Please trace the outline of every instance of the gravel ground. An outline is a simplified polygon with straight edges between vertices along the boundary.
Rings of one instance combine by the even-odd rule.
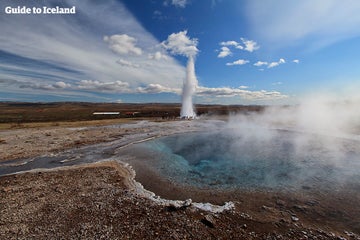
[[[122,139],[126,142],[127,138],[131,138],[135,135],[146,134],[159,136],[198,130],[206,128],[210,124],[218,123],[221,121],[215,121],[211,120],[205,121],[165,121],[161,122],[139,121],[135,121],[124,124],[115,124],[107,126],[65,127],[58,126],[41,128],[27,128],[11,130],[0,130],[0,162],[16,159],[25,158],[54,153],[77,147],[104,142],[110,142],[116,140]]]
[[[217,198],[217,204],[232,200],[235,204],[235,209],[216,214],[189,207],[177,208],[161,205],[140,194],[136,188],[131,171],[117,162],[105,162],[51,170],[36,170],[25,173],[0,177],[0,239],[339,239],[360,239],[360,191],[347,191],[347,187],[337,192],[313,192],[307,195],[306,191],[292,194],[272,192],[239,192],[226,194],[182,188],[172,185],[149,172],[143,171],[137,178],[147,188],[152,189],[162,196],[166,196],[171,199],[178,199],[190,192],[195,201],[209,201]],[[137,139],[135,135],[148,136],[158,136],[207,128],[205,121],[200,124],[196,121],[179,121],[158,123],[143,121],[130,124],[110,126],[76,128],[56,127],[0,131],[0,162],[20,158],[51,154],[79,146],[122,139],[129,145],[128,139]],[[218,122],[210,122],[213,127]]]
[[[314,228],[304,225],[295,216],[292,220],[285,217],[277,220],[277,214],[270,208],[262,207],[263,216],[267,215],[262,221],[247,213],[240,203],[236,203],[237,207],[233,210],[215,214],[187,207],[177,209],[172,207],[159,205],[146,198],[139,196],[131,184],[128,171],[115,162],[101,163],[49,171],[36,171],[27,173],[0,177],[0,239],[7,239],[359,239],[359,235],[349,232],[334,232],[318,227]]]

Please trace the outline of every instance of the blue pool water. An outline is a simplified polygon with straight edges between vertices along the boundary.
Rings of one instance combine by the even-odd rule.
[[[293,189],[303,188],[308,189],[320,186],[327,186],[332,187],[344,184],[360,184],[360,150],[358,141],[329,137],[320,136],[312,134],[300,134],[295,132],[274,130],[261,131],[261,134],[251,133],[251,129],[246,131],[236,131],[232,129],[227,129],[222,131],[189,133],[165,137],[135,145],[131,151],[150,165],[154,166],[159,173],[178,184],[186,184],[203,188],[220,188],[225,189],[238,188]]]

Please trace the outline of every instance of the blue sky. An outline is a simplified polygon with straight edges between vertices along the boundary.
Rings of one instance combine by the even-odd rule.
[[[275,0],[261,1],[241,0],[135,0],[79,1],[71,0],[23,1],[3,0],[1,4],[0,25],[0,101],[84,101],[107,102],[180,102],[182,85],[185,77],[187,56],[182,50],[196,49],[195,68],[198,84],[194,102],[199,103],[228,104],[290,104],[298,102],[309,95],[327,92],[344,97],[360,90],[360,27],[360,2],[355,0],[339,1],[335,0],[299,1]],[[76,6],[76,15],[10,15],[3,12],[6,6],[25,6],[29,7],[38,6]]]

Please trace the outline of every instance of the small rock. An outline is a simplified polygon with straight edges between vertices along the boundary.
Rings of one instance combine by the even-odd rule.
[[[295,216],[291,216],[291,220],[294,222],[300,221],[299,220],[299,218]]]
[[[336,238],[339,240],[348,240],[346,238],[339,236]]]
[[[306,212],[307,208],[306,210],[306,207],[298,205],[294,205],[293,208],[295,210],[299,212]]]
[[[282,200],[278,199],[276,202],[277,205],[280,206],[285,206],[285,202]]]
[[[351,237],[355,236],[354,235],[354,233],[346,231],[343,232],[348,236]]]
[[[211,228],[215,228],[215,220],[213,216],[208,214],[209,215],[205,215],[203,219],[201,221],[202,223]]]
[[[314,206],[318,204],[319,202],[315,200],[309,200],[311,201],[307,201],[305,204],[309,206]]]
[[[287,223],[287,221],[283,218],[282,218],[278,221],[281,223]]]
[[[269,212],[273,212],[273,208],[263,205],[261,208],[261,209]]]
[[[11,192],[12,188],[10,187],[5,187],[1,190],[5,193]]]
[[[55,192],[62,194],[63,194],[63,190],[58,187],[56,187],[55,190]]]

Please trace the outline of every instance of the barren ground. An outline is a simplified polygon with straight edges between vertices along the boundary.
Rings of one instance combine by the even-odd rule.
[[[102,239],[273,239],[359,239],[360,229],[359,191],[350,192],[346,190],[338,192],[301,192],[297,193],[263,192],[221,193],[190,189],[183,189],[161,179],[150,171],[145,170],[138,174],[137,179],[161,196],[167,196],[173,199],[182,198],[189,193],[197,201],[210,201],[220,204],[226,201],[234,201],[235,210],[216,214],[188,208],[176,209],[159,205],[148,199],[138,195],[132,186],[129,171],[115,161],[57,169],[49,171],[41,170],[0,177],[0,239],[71,239],[76,238],[87,239],[91,238]],[[124,138],[140,132],[149,134],[157,130],[158,126],[150,127],[139,123],[136,127],[114,128],[103,126],[109,124],[126,124],[117,119],[95,122],[96,127],[89,127],[93,122],[65,124],[30,125],[25,128],[0,130],[0,161],[50,154],[84,145]],[[179,131],[186,126],[190,132],[192,127],[183,122],[175,131]],[[165,130],[170,122],[163,122]]]
[[[347,239],[359,239],[358,235],[329,228],[325,223],[317,223],[315,218],[312,223],[304,222],[300,219],[291,219],[291,211],[294,215],[307,210],[307,206],[286,210],[287,206],[293,204],[294,199],[272,199],[266,194],[244,196],[243,202],[235,202],[236,206],[235,210],[214,214],[190,208],[176,209],[158,205],[148,199],[138,196],[129,185],[127,171],[113,162],[68,168],[54,171],[38,171],[15,175],[0,177],[0,239],[90,239],[228,239],[342,239],[341,236]]]

